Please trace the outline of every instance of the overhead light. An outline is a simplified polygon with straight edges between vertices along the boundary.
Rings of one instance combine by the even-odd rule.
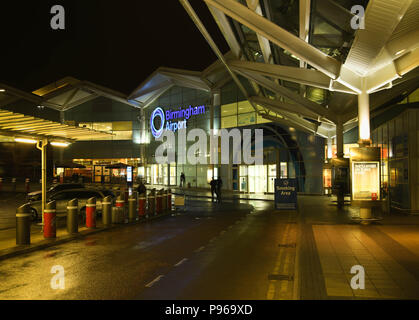
[[[405,52],[406,50],[407,49],[403,49],[397,52],[396,53],[395,55],[397,56]]]
[[[30,144],[35,144],[39,141],[31,139],[19,138],[15,138],[15,142],[25,143]]]
[[[67,147],[71,144],[70,143],[64,142],[52,142],[50,143],[52,146],[59,147]]]
[[[7,90],[0,88],[0,92],[5,92]]]

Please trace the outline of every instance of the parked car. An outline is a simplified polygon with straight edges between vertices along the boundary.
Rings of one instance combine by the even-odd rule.
[[[98,213],[101,213],[102,207],[102,202],[103,198],[110,195],[113,199],[115,196],[112,191],[108,190],[103,190],[89,189],[83,188],[85,189],[72,189],[60,191],[55,193],[47,198],[47,202],[56,201],[56,211],[57,217],[65,217],[67,213],[67,206],[69,201],[77,198],[78,202],[79,214],[85,219],[86,206],[88,199],[94,197],[97,199],[97,203],[96,209]],[[32,216],[34,220],[38,220],[41,216],[42,206],[42,200],[37,200],[35,201],[28,201],[32,212]]]
[[[60,191],[71,189],[83,189],[85,185],[78,183],[67,183],[63,184],[56,184],[52,185],[48,190],[47,188],[47,197],[52,195]],[[42,195],[42,190],[32,192],[27,195],[27,201],[41,201]]]

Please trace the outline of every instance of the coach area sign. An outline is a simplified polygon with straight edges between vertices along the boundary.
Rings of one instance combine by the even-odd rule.
[[[280,210],[297,210],[297,183],[296,179],[275,179],[275,209]]]

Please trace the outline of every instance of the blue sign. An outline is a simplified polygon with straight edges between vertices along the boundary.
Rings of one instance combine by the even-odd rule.
[[[275,209],[280,210],[297,210],[297,179],[275,179]]]
[[[165,112],[161,107],[156,108],[153,112],[151,116],[150,122],[150,126],[152,134],[155,138],[159,138],[163,133],[164,130],[169,130],[175,132],[181,129],[187,129],[187,120],[192,116],[203,114],[205,114],[206,110],[205,105],[194,107],[190,106],[184,109],[180,108],[177,110],[169,110]],[[156,129],[155,122],[155,118],[160,118],[160,126]],[[177,120],[182,119],[184,120]]]

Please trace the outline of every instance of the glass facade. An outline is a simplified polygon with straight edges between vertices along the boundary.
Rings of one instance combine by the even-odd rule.
[[[414,150],[417,150],[417,136],[419,132],[419,112],[414,109],[408,109],[396,117],[384,123],[374,130],[372,134],[373,146],[381,147],[381,167],[380,171],[381,179],[381,187],[383,198],[389,197],[390,207],[406,211],[417,212],[419,208],[418,197],[418,156]]]

